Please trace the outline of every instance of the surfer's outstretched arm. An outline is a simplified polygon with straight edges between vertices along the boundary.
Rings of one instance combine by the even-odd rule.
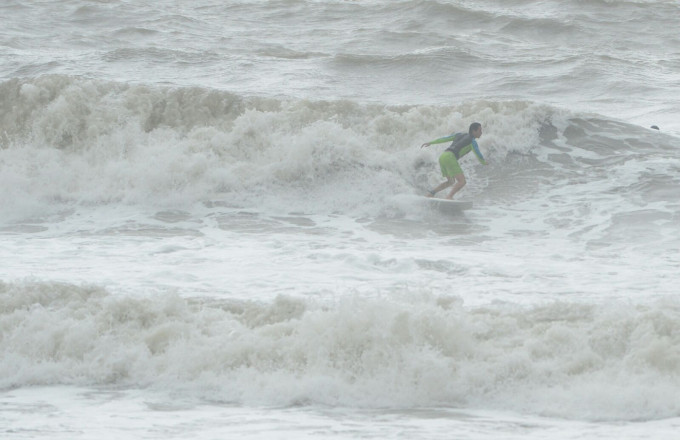
[[[450,142],[455,138],[455,132],[454,134],[431,141],[425,143],[421,145],[421,148],[428,147],[433,144],[437,144],[441,143]]]
[[[473,140],[472,145],[472,149],[479,162],[485,165],[489,164],[488,163],[483,156],[476,141],[477,140]]]

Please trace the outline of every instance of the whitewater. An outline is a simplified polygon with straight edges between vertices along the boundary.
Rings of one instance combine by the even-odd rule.
[[[680,106],[680,37],[676,31],[680,5],[673,1],[382,1],[300,0],[242,1],[6,0],[0,6],[0,410],[0,437],[14,439],[256,438],[571,439],[676,438],[680,423]],[[480,165],[471,154],[460,160],[468,184],[455,198],[474,203],[471,209],[451,213],[422,197],[442,180],[437,160],[446,143],[421,149],[420,144],[469,127],[479,121],[485,132],[478,142],[489,165]]]

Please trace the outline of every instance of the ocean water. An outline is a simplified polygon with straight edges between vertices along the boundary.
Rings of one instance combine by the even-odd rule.
[[[222,439],[379,438],[442,439],[674,439],[680,428],[680,39],[677,29],[680,5],[677,1],[325,0],[161,0],[3,0],[0,11],[0,437],[14,439]],[[421,196],[442,180],[436,160],[446,144],[420,149],[422,143],[466,128],[478,120],[485,130],[478,142],[490,165],[482,166],[471,155],[460,161],[469,183],[455,198],[475,204],[460,213],[439,209]]]

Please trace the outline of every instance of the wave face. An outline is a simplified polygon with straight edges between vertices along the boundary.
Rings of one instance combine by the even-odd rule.
[[[205,88],[173,88],[105,82],[66,76],[46,76],[35,79],[17,79],[0,83],[2,146],[0,160],[2,187],[9,189],[0,196],[7,215],[31,215],[64,205],[115,204],[165,206],[218,200],[237,206],[258,206],[320,213],[336,211],[359,215],[381,213],[388,198],[395,194],[416,194],[439,181],[436,159],[443,145],[424,150],[417,148],[422,142],[464,129],[472,121],[483,122],[485,133],[479,144],[492,165],[483,169],[468,157],[463,164],[472,181],[485,184],[484,198],[491,204],[503,203],[514,188],[513,201],[542,199],[562,188],[573,194],[561,194],[567,202],[594,204],[604,200],[635,206],[651,205],[677,213],[677,200],[672,196],[680,167],[677,138],[627,124],[523,101],[472,101],[456,106],[384,106],[345,101],[318,101],[247,97]],[[479,192],[473,183],[468,189],[473,195]]]
[[[102,289],[51,283],[0,284],[1,388],[65,383],[80,386],[146,387],[179,391],[219,402],[275,405],[316,404],[374,408],[446,406],[524,411],[550,416],[596,420],[622,419],[631,420],[671,417],[680,415],[676,391],[680,383],[680,327],[680,305],[674,298],[637,307],[628,303],[588,304],[566,303],[514,308],[491,306],[465,309],[455,297],[417,296],[367,299],[349,296],[332,304],[282,297],[269,304],[246,301],[185,299],[175,296],[136,298],[114,296]]]

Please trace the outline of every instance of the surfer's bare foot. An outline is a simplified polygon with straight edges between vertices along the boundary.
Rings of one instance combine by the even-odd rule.
[[[434,197],[435,193],[436,192],[430,191],[428,189],[428,193],[424,196],[430,198]]]

